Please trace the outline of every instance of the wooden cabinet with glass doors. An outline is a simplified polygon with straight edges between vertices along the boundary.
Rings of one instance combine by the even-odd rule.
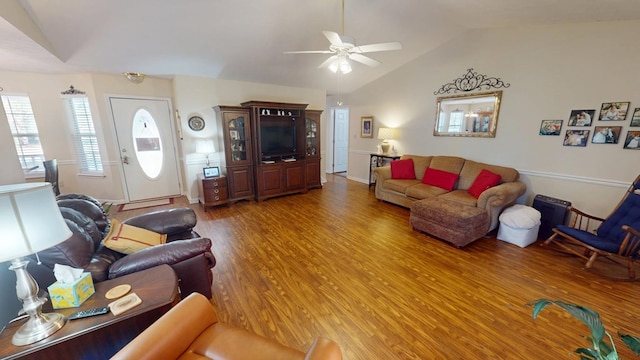
[[[306,110],[305,133],[306,170],[306,174],[307,188],[311,188],[322,187],[320,171],[320,163],[321,159],[320,154],[320,121],[322,110]]]
[[[224,144],[224,157],[221,161],[221,165],[226,171],[227,183],[229,194],[229,201],[232,203],[244,199],[253,199],[255,195],[253,172],[253,162],[252,141],[250,121],[250,112],[247,108],[235,106],[217,106],[213,108],[216,112],[218,128],[219,144]]]

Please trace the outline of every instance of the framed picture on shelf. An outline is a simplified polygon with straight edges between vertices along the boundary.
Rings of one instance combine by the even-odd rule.
[[[596,110],[592,109],[590,110],[572,110],[570,114],[569,123],[568,121],[568,126],[591,126],[592,120],[594,118]]]
[[[600,115],[599,120],[604,121],[625,120],[628,110],[630,102],[612,102],[610,103],[603,103],[600,111]]]
[[[624,145],[624,149],[627,149],[640,150],[640,131],[628,131],[626,136]]]
[[[360,137],[363,138],[373,138],[373,118],[372,116],[369,116],[365,117],[361,117],[361,132]]]
[[[539,134],[547,136],[545,135],[559,136],[561,132],[561,128],[563,121],[564,120],[542,120]]]
[[[594,133],[591,142],[595,144],[617,144],[621,133],[622,127],[620,126],[596,126],[594,129]]]
[[[239,139],[238,132],[237,130],[231,130],[229,131],[229,135],[231,139],[232,140],[237,140]]]
[[[586,146],[590,131],[588,130],[566,130],[565,138],[563,144],[565,146],[571,146],[584,147]]]
[[[640,108],[635,108],[634,111],[631,121],[630,126],[633,127],[640,127]]]
[[[207,167],[203,168],[204,176],[206,178],[212,178],[219,177],[220,175],[219,167],[215,166],[213,167]]]

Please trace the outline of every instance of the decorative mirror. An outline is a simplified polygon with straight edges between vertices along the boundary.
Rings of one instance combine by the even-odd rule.
[[[502,91],[500,91],[444,96],[437,98],[436,119],[434,130],[434,136],[490,137],[495,137],[501,100]]]

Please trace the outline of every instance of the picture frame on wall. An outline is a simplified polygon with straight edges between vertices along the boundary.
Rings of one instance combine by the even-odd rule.
[[[618,121],[625,120],[628,110],[630,102],[610,102],[608,103],[603,103],[600,111],[599,120],[604,121]]]
[[[568,126],[587,126],[585,127],[591,126],[592,120],[595,116],[596,109],[589,110],[572,110],[570,114],[569,123],[568,121]]]
[[[631,127],[640,127],[640,108],[635,108],[633,114],[630,124]]]
[[[367,116],[365,117],[361,117],[361,132],[360,137],[363,138],[373,138],[373,117],[371,116]]]
[[[593,136],[591,142],[595,144],[617,144],[622,130],[622,126],[595,126]]]
[[[561,129],[563,121],[564,120],[542,120],[539,134],[541,135],[548,136],[559,136],[561,133]]]
[[[587,143],[589,136],[590,130],[566,130],[565,137],[563,144],[564,146],[585,147]]]
[[[625,136],[624,149],[640,150],[640,131],[628,131],[626,137]]]

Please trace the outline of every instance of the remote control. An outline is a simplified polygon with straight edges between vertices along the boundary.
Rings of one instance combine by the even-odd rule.
[[[76,312],[72,314],[67,318],[70,320],[72,320],[84,318],[93,316],[105,314],[109,312],[109,308],[107,307],[103,307],[101,308],[97,308],[84,310]]]

